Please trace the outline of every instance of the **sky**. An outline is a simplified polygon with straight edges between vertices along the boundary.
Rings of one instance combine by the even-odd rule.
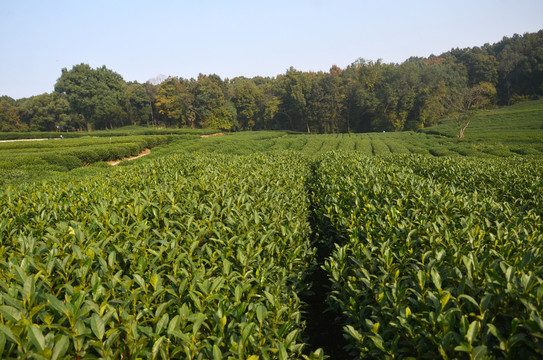
[[[71,69],[74,65],[85,63],[94,68],[105,66],[121,75],[125,81],[154,81],[171,76],[195,79],[199,73],[219,75],[224,78],[264,76],[273,77],[286,72],[291,66],[301,71],[328,71],[333,64],[343,68],[360,58],[389,63],[400,63],[412,56],[427,57],[458,48],[481,46],[498,42],[505,36],[543,30],[543,0],[371,0],[277,0],[273,1],[211,0],[176,1],[172,0],[0,0],[0,96],[6,95],[16,99],[52,92],[63,68]]]

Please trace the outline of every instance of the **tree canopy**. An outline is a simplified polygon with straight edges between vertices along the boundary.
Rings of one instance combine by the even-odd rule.
[[[151,124],[170,127],[212,128],[232,131],[245,130],[281,129],[321,133],[413,130],[435,124],[437,119],[446,116],[458,118],[460,129],[464,126],[470,112],[479,108],[513,103],[543,96],[543,30],[535,33],[505,37],[498,43],[463,49],[456,48],[437,56],[433,55],[426,58],[412,57],[400,64],[359,59],[343,69],[333,65],[328,72],[304,72],[291,67],[285,73],[269,78],[264,77],[223,79],[216,75],[199,75],[197,80],[171,76],[154,83],[125,82],[121,75],[103,66],[95,69],[86,64],[75,65],[71,70],[63,68],[53,93],[15,100],[5,96],[0,97],[0,131],[106,129],[126,125]]]

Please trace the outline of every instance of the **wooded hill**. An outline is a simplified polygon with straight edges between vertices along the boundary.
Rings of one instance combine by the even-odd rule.
[[[400,64],[359,59],[343,69],[333,65],[328,72],[305,72],[290,68],[285,73],[272,78],[265,77],[222,79],[217,75],[199,75],[196,80],[172,76],[160,82],[126,82],[121,75],[104,66],[94,69],[86,64],[75,65],[69,70],[64,67],[53,92],[17,100],[4,96],[0,97],[0,131],[69,131],[114,128],[127,125],[154,125],[166,127],[212,128],[232,131],[278,129],[322,133],[415,130],[434,125],[439,118],[454,116],[461,127],[469,120],[469,115],[473,110],[515,103],[527,99],[535,99],[543,96],[543,31],[505,37],[498,43],[463,49],[456,48],[440,55],[426,58],[413,57]]]

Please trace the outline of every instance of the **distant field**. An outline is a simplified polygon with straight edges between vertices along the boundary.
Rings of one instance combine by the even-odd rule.
[[[177,143],[171,150],[216,152],[236,154],[282,150],[293,150],[309,155],[314,155],[336,150],[353,151],[367,155],[379,155],[412,153],[436,156],[504,157],[523,155],[543,156],[543,101],[532,101],[511,106],[477,113],[474,119],[466,131],[464,139],[457,139],[458,127],[453,119],[444,119],[436,126],[424,129],[420,132],[347,134],[336,134],[318,135],[301,133],[273,132],[258,132],[234,133],[221,137],[214,137],[202,140],[196,139],[186,142]]]
[[[92,133],[86,132],[32,132],[0,132],[0,140],[27,139],[58,139],[61,135],[65,138],[73,138],[88,137],[90,134],[94,137],[134,136],[139,135],[173,135],[194,134],[198,134],[200,135],[213,133],[218,131],[211,129],[172,129],[148,127],[136,126],[128,126],[109,130],[103,130],[93,131]]]
[[[107,131],[98,131],[90,133],[63,133],[64,139],[59,141],[59,133],[0,133],[0,139],[52,138],[45,141],[0,142],[0,184],[16,183],[22,181],[85,173],[93,173],[91,169],[71,171],[94,164],[92,168],[105,168],[102,162],[136,155],[145,149],[163,145],[153,151],[147,160],[172,153],[187,152],[207,152],[242,155],[257,153],[288,150],[311,156],[322,154],[332,151],[345,151],[374,156],[394,154],[416,154],[432,156],[507,157],[524,155],[543,156],[543,101],[533,101],[494,110],[479,112],[468,128],[464,139],[456,139],[457,129],[453,119],[443,119],[438,125],[418,132],[348,134],[331,134],[321,135],[276,131],[228,133],[223,136],[201,137],[219,131],[206,129],[157,129],[133,126]]]
[[[104,162],[136,156],[146,149],[153,149],[158,146],[193,139],[200,139],[202,135],[208,134],[216,131],[189,130],[171,131],[167,133],[162,130],[129,127],[131,128],[108,132],[84,133],[74,137],[64,134],[64,139],[60,139],[57,133],[54,138],[47,138],[34,141],[24,139],[20,141],[0,141],[0,184],[16,184],[22,181],[29,181],[84,174],[91,174],[95,171],[103,171],[109,167]],[[150,135],[133,135],[149,131]],[[3,137],[15,137],[16,133],[11,133]],[[33,138],[38,138],[39,134],[33,134]]]

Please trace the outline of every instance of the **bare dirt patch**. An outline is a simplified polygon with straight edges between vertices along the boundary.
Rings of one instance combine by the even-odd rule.
[[[224,136],[225,134],[221,132],[222,133],[217,133],[205,135],[201,135],[202,138],[204,138],[216,136]]]
[[[150,149],[145,149],[145,150],[136,156],[125,158],[120,160],[110,161],[107,162],[109,165],[114,166],[118,165],[121,161],[129,161],[137,159],[147,155],[152,152],[151,151]]]
[[[6,140],[0,140],[0,142],[11,142],[28,141],[38,141],[49,140],[46,138],[41,138],[37,139],[22,139]]]

